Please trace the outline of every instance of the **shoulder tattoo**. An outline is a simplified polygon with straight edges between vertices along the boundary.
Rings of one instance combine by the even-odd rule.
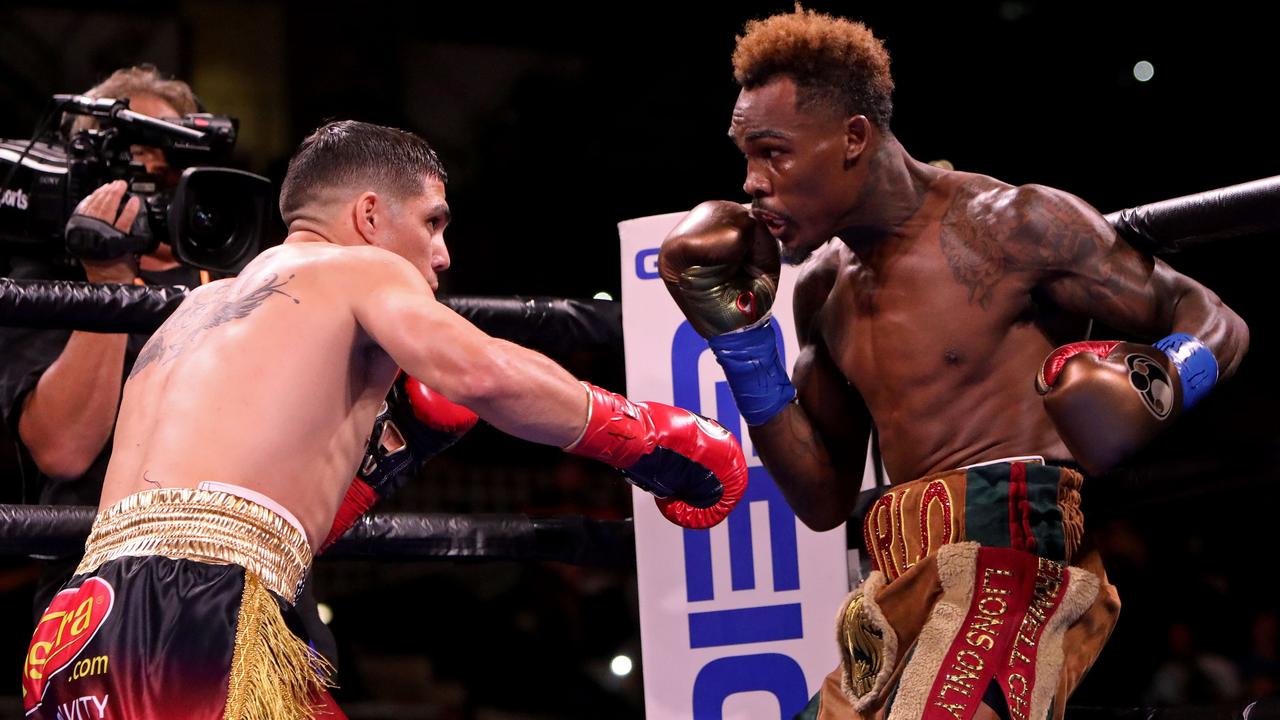
[[[211,290],[207,295],[195,298],[179,307],[143,347],[129,374],[130,379],[157,362],[170,363],[194,344],[205,331],[235,320],[247,317],[272,297],[277,295],[289,298],[295,304],[300,304],[300,300],[281,289],[295,276],[282,281],[274,273],[265,277],[257,287],[235,293],[231,284]]]

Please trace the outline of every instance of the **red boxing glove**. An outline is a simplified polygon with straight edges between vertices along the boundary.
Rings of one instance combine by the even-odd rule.
[[[716,525],[728,515],[742,498],[747,486],[746,462],[737,440],[718,423],[683,409],[659,403],[634,403],[626,398],[583,382],[590,395],[589,415],[581,437],[564,450],[571,453],[595,458],[620,469],[632,484],[655,495],[659,511],[670,521],[685,528],[704,529]]]
[[[1046,394],[1057,382],[1059,376],[1069,360],[1082,353],[1089,353],[1105,359],[1120,342],[1116,341],[1082,341],[1060,346],[1053,351],[1047,357],[1037,375],[1036,380],[1037,391],[1042,395]]]
[[[447,445],[430,450],[433,455],[443,450],[475,426],[479,419],[478,415],[464,406],[454,403],[416,379],[402,374],[404,378],[403,389],[415,419],[420,423],[424,434],[416,443],[420,449],[427,450],[431,442],[439,443],[442,439],[438,435],[442,433],[451,436]]]
[[[454,443],[475,425],[479,418],[474,412],[449,400],[415,379],[400,372],[381,411],[376,418],[365,455],[337,513],[330,531],[321,547],[321,553],[340,537],[377,501],[392,494],[405,484],[425,462]]]

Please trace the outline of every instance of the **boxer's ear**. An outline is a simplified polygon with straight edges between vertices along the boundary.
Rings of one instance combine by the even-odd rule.
[[[353,224],[356,231],[367,244],[375,244],[375,240],[385,222],[386,203],[376,192],[366,191],[356,198],[351,207]]]
[[[846,167],[852,166],[865,151],[869,142],[872,130],[872,125],[866,116],[858,114],[848,117],[845,121],[844,131],[845,141],[845,161]]]

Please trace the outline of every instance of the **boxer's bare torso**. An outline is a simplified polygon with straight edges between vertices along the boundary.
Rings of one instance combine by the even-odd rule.
[[[193,487],[206,481],[238,485],[267,495],[292,512],[303,524],[313,545],[323,536],[362,455],[370,428],[398,367],[369,337],[357,320],[353,301],[395,278],[382,271],[384,250],[304,242],[288,244],[265,252],[234,279],[221,280],[194,291],[155,334],[140,355],[125,388],[101,504],[105,509],[129,494],[156,487]]]
[[[949,172],[937,175],[914,216],[878,238],[828,243],[807,262],[797,286],[797,319],[804,330],[800,343],[816,347],[818,360],[850,382],[846,391],[859,396],[874,419],[886,467],[893,481],[904,481],[949,468],[1004,457],[1029,454],[1061,459],[1070,457],[1046,413],[1033,381],[1040,363],[1054,347],[1082,337],[1087,321],[1063,312],[1038,290],[1064,258],[1095,255],[1097,242],[1086,228],[1073,228],[1068,218],[1057,234],[1037,240],[1019,236],[1026,227],[1045,220],[1056,208],[1044,199],[983,176]]]

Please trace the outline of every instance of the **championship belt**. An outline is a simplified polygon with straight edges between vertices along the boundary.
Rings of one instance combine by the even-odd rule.
[[[1093,574],[1014,549],[983,547],[973,542],[950,544],[899,580],[886,586],[883,572],[874,572],[841,609],[837,630],[841,654],[841,686],[857,711],[867,714],[885,706],[890,686],[894,688],[888,720],[969,720],[975,713],[989,684],[996,682],[1004,694],[1013,720],[1045,719],[1056,691],[1063,658],[1063,634],[1097,599],[1100,582]],[[893,591],[904,581],[927,587],[935,583],[939,594],[926,593],[890,623],[885,614]],[[904,659],[903,648],[912,648]]]

